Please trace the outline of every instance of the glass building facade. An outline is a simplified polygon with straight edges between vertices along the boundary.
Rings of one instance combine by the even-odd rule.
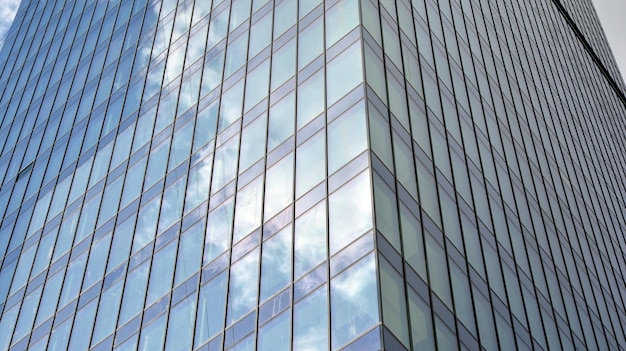
[[[361,350],[626,350],[626,91],[589,0],[111,0],[49,1],[23,0],[0,55],[0,350]]]

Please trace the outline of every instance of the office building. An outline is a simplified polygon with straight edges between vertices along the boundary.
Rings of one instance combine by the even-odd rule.
[[[626,350],[626,257],[626,89],[589,0],[506,1],[488,0],[119,0],[47,1],[23,0],[0,55],[0,349],[19,350],[360,350],[584,350]]]

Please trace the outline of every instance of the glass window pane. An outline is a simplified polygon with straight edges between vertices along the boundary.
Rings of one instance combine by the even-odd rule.
[[[265,144],[267,132],[267,116],[265,113],[243,129],[242,134],[239,171],[240,173],[248,168],[265,154]]]
[[[260,301],[262,302],[279,291],[291,281],[292,261],[292,227],[289,225],[263,243],[261,274],[261,286]]]
[[[327,82],[328,105],[329,107],[358,85],[363,82],[362,61],[360,42],[356,42],[328,63]]]
[[[327,11],[326,24],[327,25],[326,34],[327,48],[331,46],[351,30],[359,24],[359,15],[358,0],[343,0]]]
[[[191,295],[171,309],[168,325],[168,329],[166,341],[166,350],[187,350],[191,349],[194,323],[194,319],[196,312],[196,295]]]
[[[355,178],[334,193],[329,196],[329,227],[330,249],[331,255],[337,252],[366,231],[372,227],[371,186],[368,172],[364,172]]]
[[[223,272],[207,284],[200,288],[200,294],[198,302],[198,311],[197,315],[194,347],[198,347],[211,338],[221,332],[224,326],[225,316],[227,277],[227,272]]]
[[[293,200],[293,154],[291,154],[284,158],[276,164],[267,170],[266,178],[265,199],[265,205],[264,216],[265,220],[270,219],[281,210],[290,204]]]
[[[235,214],[234,233],[233,238],[234,242],[237,242],[255,229],[261,225],[261,218],[263,202],[263,176],[258,177],[245,187],[237,192],[237,196]]]
[[[311,77],[299,85],[298,90],[298,97],[299,95],[297,110],[298,128],[302,127],[324,111],[325,107],[324,84],[324,69],[317,72]]]
[[[287,96],[270,108],[269,122],[268,143],[267,151],[270,151],[287,139],[289,136],[293,135],[294,131],[295,115],[294,111],[295,95],[293,92]]]
[[[267,96],[268,92],[270,69],[269,60],[266,60],[256,67],[250,72],[248,73],[246,85],[245,102],[244,111],[247,111],[258,103]]]
[[[328,342],[328,299],[325,285],[294,306],[294,324],[293,347],[294,351],[301,351],[326,350]]]
[[[210,262],[226,250],[230,246],[230,242],[232,230],[233,212],[233,199],[231,198],[208,215],[203,262],[205,264]]]
[[[295,74],[296,62],[296,43],[295,39],[293,39],[273,53],[272,58],[272,74],[271,89],[272,91],[280,86]],[[295,3],[295,1],[283,1],[283,3]]]
[[[328,127],[328,149],[333,151],[328,153],[328,171],[329,175],[333,173],[347,163],[367,148],[367,133],[366,128],[364,104],[361,102],[349,110],[342,116],[330,123]]]
[[[146,302],[147,307],[156,301],[170,290],[172,286],[176,255],[176,249],[178,241],[174,240],[161,250],[154,255],[154,261],[151,268],[151,273]]]
[[[313,268],[326,259],[327,254],[326,249],[327,244],[326,237],[326,205],[324,201],[320,203],[298,218],[295,223],[294,256],[294,276],[296,279]]]
[[[176,266],[175,285],[176,286],[184,281],[200,270],[202,261],[202,252],[205,229],[205,223],[200,221],[181,235],[180,239],[177,262]]]
[[[100,305],[98,309],[98,313],[94,329],[93,340],[93,344],[96,344],[114,331],[117,320],[118,313],[122,295],[123,280],[119,280],[114,285],[102,292],[100,300]]]
[[[325,135],[323,131],[315,135],[297,148],[296,155],[296,198],[301,196],[324,179],[326,175],[325,140]]]
[[[258,346],[257,350],[262,351],[286,351],[290,350],[290,311],[286,311],[259,329]]]
[[[321,55],[324,49],[323,36],[323,18],[321,15],[312,23],[301,31],[299,35],[298,54],[298,68],[301,69],[303,68],[320,55]],[[307,4],[315,2],[309,0],[304,2]]]
[[[380,321],[378,310],[378,299],[376,279],[376,271],[374,254],[370,254],[342,273],[331,280],[331,303],[332,349],[336,350]]]
[[[228,317],[228,326],[236,321],[252,310],[257,304],[257,295],[259,275],[259,249],[257,248],[231,266],[229,294],[227,309]]]
[[[163,314],[154,321],[144,328],[141,332],[140,342],[139,345],[139,349],[146,350],[162,350],[165,339],[165,328],[166,324],[167,314]]]

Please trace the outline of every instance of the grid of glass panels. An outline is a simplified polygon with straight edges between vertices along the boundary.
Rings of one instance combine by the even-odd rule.
[[[34,349],[373,350],[386,349],[626,349],[624,295],[626,212],[624,174],[626,100],[600,63],[606,53],[592,53],[558,3],[533,1],[517,4],[487,0],[242,0],[24,1],[0,56],[0,181],[0,349]],[[583,0],[567,9],[591,5]]]
[[[379,318],[369,161],[358,1],[220,0],[211,1],[144,1],[24,2],[17,22],[30,30],[14,31],[3,52],[2,138],[1,247],[3,259],[0,282],[0,349],[33,349],[192,349],[340,349],[362,335],[377,341]]]
[[[598,66],[597,53],[591,52],[557,2],[530,1],[519,3],[484,0],[396,1],[363,1],[364,49],[376,219],[385,343],[391,349],[530,349],[626,349],[624,300],[626,296],[624,251],[626,227],[624,212],[624,163],[626,100],[604,67]],[[577,1],[577,6],[592,6],[589,2]]]

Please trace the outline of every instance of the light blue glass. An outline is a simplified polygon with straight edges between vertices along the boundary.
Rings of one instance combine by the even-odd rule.
[[[259,52],[270,44],[272,36],[272,25],[273,13],[274,12],[270,11],[259,20],[252,24],[250,32],[250,38],[249,55],[251,58],[257,55]]]
[[[265,144],[267,133],[267,115],[264,114],[248,125],[243,129],[242,134],[239,170],[240,173],[248,168],[265,154]]]
[[[164,347],[165,331],[167,319],[167,315],[163,314],[154,321],[147,326],[142,329],[139,344],[139,349],[146,350],[163,350]]]
[[[101,204],[97,222],[98,226],[103,224],[115,215],[117,211],[121,196],[124,179],[124,177],[120,176],[107,186],[105,189]]]
[[[95,156],[92,170],[89,183],[89,187],[93,186],[93,185],[99,181],[105,176],[109,166],[112,151],[113,147],[113,143],[109,142],[104,148],[99,149]]]
[[[143,309],[145,293],[146,291],[150,265],[150,261],[148,260],[132,271],[128,273],[124,290],[124,296],[122,300],[122,304],[119,318],[118,325],[123,325],[136,315]]]
[[[129,257],[133,238],[133,234],[136,216],[132,216],[119,224],[114,234],[107,265],[107,272],[111,271]]]
[[[69,337],[72,326],[72,318],[69,318],[52,330],[49,341],[47,350],[54,351],[59,351],[66,350],[68,346]]]
[[[326,47],[329,48],[342,37],[359,24],[359,2],[356,0],[341,0],[334,6],[327,11],[326,18]]]
[[[163,194],[163,198],[161,202],[161,210],[158,223],[158,231],[159,233],[168,228],[181,217],[183,210],[183,204],[185,197],[185,193],[186,175],[185,174],[165,189]]]
[[[198,347],[208,340],[222,331],[224,326],[226,306],[227,272],[223,272],[208,283],[200,288],[200,292],[198,302],[198,310],[195,328],[194,340],[194,347]]]
[[[296,66],[296,40],[292,39],[273,53],[272,58],[272,68],[271,89],[274,90],[284,83],[295,74]],[[293,1],[283,1],[283,4],[288,3],[296,3]],[[277,23],[279,21],[277,16]]]
[[[229,38],[229,42],[227,47],[226,54],[224,70],[224,77],[225,79],[231,76],[231,75],[245,64],[247,55],[248,37],[248,33],[246,30],[243,34],[236,38],[232,39]]]
[[[346,112],[340,117],[328,125],[328,149],[333,151],[328,153],[328,171],[330,175],[347,163],[367,148],[367,134],[364,103],[360,102]]]
[[[286,351],[290,350],[291,335],[290,331],[291,327],[291,315],[289,310],[281,314],[263,326],[259,330],[257,350],[264,351]]]
[[[146,167],[147,157],[144,157],[128,168],[126,177],[120,205],[120,208],[124,208],[133,200],[138,197],[141,192],[143,181],[143,177],[146,171]]]
[[[208,142],[214,138],[216,131],[218,116],[218,106],[217,102],[214,102],[206,108],[199,112],[196,118],[196,124],[193,145],[193,151],[197,151],[201,147],[205,146]]]
[[[175,280],[174,285],[176,286],[184,281],[200,270],[202,261],[202,254],[205,229],[205,224],[201,221],[189,229],[181,235],[179,244],[176,268]]]
[[[93,344],[96,344],[114,331],[117,319],[119,308],[121,302],[122,294],[123,280],[119,280],[112,286],[108,289],[103,291],[99,303],[98,313],[93,330]]]
[[[236,175],[239,144],[239,137],[235,136],[229,140],[219,148],[216,150],[214,159],[212,181],[211,193],[214,193],[232,180]]]
[[[96,314],[96,308],[98,305],[98,299],[94,299],[76,313],[74,324],[71,335],[71,339],[69,345],[69,349],[76,350],[89,348],[90,341],[94,323],[94,319]]]
[[[207,264],[226,250],[230,246],[230,242],[232,230],[234,204],[232,197],[208,215],[207,227],[205,241],[205,246],[203,260],[203,264]]]
[[[265,185],[265,195],[264,218],[266,220],[271,218],[287,206],[293,201],[293,153],[287,156],[267,170]]]
[[[88,264],[87,266],[83,283],[83,290],[93,285],[97,281],[103,278],[112,238],[112,234],[108,233],[103,237],[93,243],[90,251]]]
[[[84,205],[81,212],[79,221],[74,240],[75,244],[79,242],[94,230],[97,218],[102,196],[102,192],[99,192],[92,198],[87,201]]]
[[[294,133],[295,113],[294,107],[295,103],[295,95],[293,92],[275,104],[270,109],[269,120],[268,145],[267,150],[270,151],[287,139],[291,135]]]
[[[189,350],[192,345],[192,339],[194,331],[194,327],[196,310],[196,295],[192,295],[187,298],[172,308],[168,324],[168,328],[165,348],[168,350]]]
[[[282,289],[291,281],[292,269],[292,226],[289,225],[267,240],[263,244],[262,250],[261,273],[261,284],[260,301],[262,302]]]
[[[298,198],[323,180],[326,176],[326,166],[325,133],[319,132],[304,143],[299,146],[296,152],[296,198]]]
[[[270,69],[269,60],[266,60],[249,72],[247,76],[244,111],[247,111],[253,107],[266,97],[268,93],[269,80],[270,76]]]
[[[364,172],[355,178],[334,193],[329,196],[329,246],[331,255],[337,252],[366,231],[371,228],[373,224],[372,213],[372,200],[369,194],[371,193],[371,182],[368,172]]]
[[[166,168],[167,164],[170,145],[169,139],[154,147],[151,153],[146,172],[145,173],[145,179],[144,186],[147,190],[149,188],[165,175]]]
[[[294,276],[296,279],[326,259],[327,254],[326,217],[326,206],[325,202],[321,202],[295,220],[294,249]]]
[[[37,316],[35,325],[37,326],[53,315],[53,314],[56,309],[58,300],[60,294],[64,276],[64,272],[61,271],[48,278],[46,282],[42,298],[41,299],[39,311],[37,312]]]
[[[317,290],[295,305],[293,319],[293,350],[298,351],[311,350],[320,351],[328,349],[328,298],[326,285]]]
[[[274,32],[274,38],[277,38],[293,25],[295,23],[297,16],[297,1],[282,1],[277,4],[275,9],[276,17],[275,15]]]
[[[237,196],[235,212],[235,217],[233,239],[234,243],[240,240],[261,224],[263,203],[263,182],[264,178],[262,177],[258,177],[245,187],[238,191]]]
[[[58,306],[61,308],[78,296],[82,282],[86,264],[87,256],[87,252],[85,252],[73,260],[68,264],[62,291]]]
[[[155,238],[158,221],[158,216],[161,203],[161,197],[157,196],[145,205],[140,211],[137,218],[137,225],[134,231],[132,249],[132,253],[135,253],[144,247]]]
[[[297,109],[298,128],[300,128],[308,123],[324,111],[325,105],[325,93],[324,86],[325,82],[324,69],[321,69],[305,81],[301,82],[298,88],[298,95],[307,98],[299,98]]]
[[[231,10],[230,29],[231,31],[236,28],[250,16],[251,0],[234,0],[231,6]]]
[[[259,274],[259,249],[257,248],[238,261],[232,264],[231,269],[227,309],[227,324],[229,325],[238,320],[254,308],[257,304],[257,297]]]
[[[208,199],[210,184],[211,186],[211,170],[213,160],[212,155],[209,155],[190,170],[189,173],[185,199],[185,214],[197,207],[201,203]]]
[[[171,147],[169,163],[168,170],[172,170],[178,165],[190,156],[191,146],[192,146],[193,132],[194,125],[193,122],[188,122],[183,126],[176,130],[173,137],[173,142]]]
[[[378,300],[374,254],[370,254],[331,280],[331,321],[332,349],[336,350],[366,331],[374,325],[380,322],[378,310]]]
[[[0,347],[5,350],[9,350],[8,349],[15,326],[19,311],[19,304],[14,306],[10,309],[4,312],[0,321]]]
[[[323,21],[323,17],[320,17],[312,23],[300,31],[298,39],[298,68],[302,69],[316,58],[323,53],[324,48]],[[304,4],[306,4],[306,6],[315,5],[315,1],[301,1],[300,10],[302,11],[306,11]]]
[[[150,278],[146,300],[146,306],[150,306],[169,291],[172,287],[176,257],[177,240],[174,240],[154,255],[154,259],[152,264]]]
[[[42,295],[43,290],[43,286],[40,286],[24,298],[18,319],[15,328],[13,335],[13,343],[20,340],[32,330],[33,323],[37,312],[39,302]]]
[[[329,107],[333,104],[363,81],[362,62],[361,46],[360,42],[356,42],[328,63],[327,72],[327,103]]]
[[[21,253],[19,258],[19,262],[15,271],[14,279],[9,292],[9,295],[13,294],[27,282],[34,259],[36,251],[37,245],[34,245],[29,248]]]

